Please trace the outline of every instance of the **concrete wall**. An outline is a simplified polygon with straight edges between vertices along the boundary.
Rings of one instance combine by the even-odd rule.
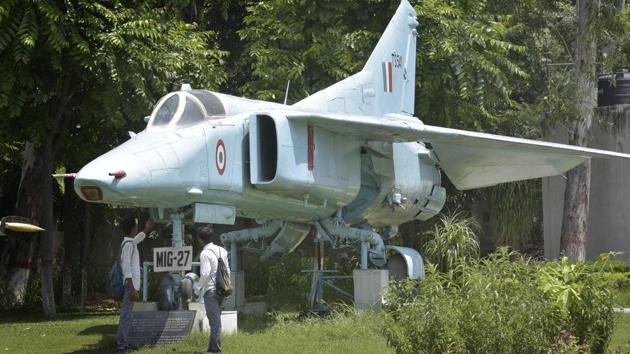
[[[587,259],[595,258],[601,253],[612,251],[624,252],[623,258],[630,259],[630,162],[618,159],[592,160],[591,169],[591,186],[586,254]],[[590,147],[626,153],[630,153],[630,105],[597,108],[593,123]],[[543,179],[543,213],[545,257],[551,259],[558,258],[560,250],[560,237],[564,199],[565,179],[564,175]],[[558,126],[546,135],[545,140],[567,143],[568,140],[566,128]]]

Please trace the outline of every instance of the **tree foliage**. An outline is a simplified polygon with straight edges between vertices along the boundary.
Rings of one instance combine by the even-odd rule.
[[[296,101],[360,70],[387,24],[389,17],[382,14],[392,14],[397,2],[385,3],[373,0],[363,3],[327,1],[314,3],[299,1],[273,0],[249,5],[244,20],[246,27],[239,32],[245,44],[246,59],[250,64],[254,81],[244,86],[243,92],[264,99],[281,100],[288,80],[291,80],[290,98]],[[484,130],[492,129],[502,111],[512,106],[510,80],[517,78],[526,79],[527,75],[510,56],[522,54],[525,48],[509,41],[509,21],[507,16],[498,17],[488,13],[486,1],[474,2],[435,0],[414,3],[420,24],[418,38],[417,115],[431,123]]]
[[[53,212],[53,188],[50,176],[58,166],[75,166],[118,143],[121,125],[133,126],[142,120],[157,97],[163,95],[175,84],[183,81],[209,88],[217,87],[226,77],[221,68],[224,54],[211,41],[212,32],[197,31],[195,25],[185,23],[172,14],[179,11],[177,3],[156,1],[140,2],[107,1],[91,2],[63,0],[5,1],[0,4],[0,76],[4,78],[0,86],[0,142],[24,142],[25,156],[17,195],[16,212],[34,219],[46,229],[39,240],[40,267],[44,314],[55,317],[53,274],[55,257],[53,238],[55,223]],[[9,282],[17,290],[28,282],[28,272],[15,272],[20,263],[30,264],[32,247],[30,239],[17,244],[20,252],[13,251],[7,274],[25,274],[17,280],[11,278]]]
[[[169,91],[175,83],[188,82],[202,87],[215,88],[225,79],[222,69],[224,53],[211,44],[212,33],[196,31],[195,25],[185,23],[172,16],[177,7],[155,1],[126,3],[121,1],[101,2],[61,1],[9,1],[0,5],[0,75],[4,78],[0,86],[0,111],[4,117],[0,131],[20,134],[19,138],[40,139],[50,133],[50,118],[63,99],[67,99],[71,105],[63,113],[72,117],[73,126],[94,124],[108,126],[113,122],[126,123],[140,121],[156,98]]]
[[[514,249],[523,250],[531,248],[534,236],[533,233],[534,228],[541,214],[540,212],[542,207],[540,198],[541,190],[541,184],[539,180],[522,181],[502,184],[489,188],[486,195],[490,209],[490,221],[492,238],[496,246],[509,246]]]
[[[488,1],[455,1],[430,0],[418,2],[416,6],[420,23],[418,53],[417,94],[418,110],[417,114],[426,121],[434,124],[478,130],[492,131],[502,112],[513,107],[512,80],[529,78],[527,74],[513,58],[524,53],[525,47],[512,42],[509,36],[512,29],[509,16],[488,13]]]
[[[287,80],[291,80],[290,99],[294,102],[360,70],[367,59],[384,26],[374,26],[375,22],[382,22],[390,16],[374,16],[378,13],[392,13],[395,8],[376,0],[359,3],[328,0],[315,2],[307,1],[273,0],[253,3],[247,7],[247,14],[244,19],[245,27],[238,32],[245,44],[243,59],[249,64],[253,80],[243,86],[242,93],[266,100],[279,101],[284,96]]]

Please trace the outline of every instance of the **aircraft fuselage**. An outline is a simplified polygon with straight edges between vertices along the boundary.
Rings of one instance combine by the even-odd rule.
[[[184,126],[173,120],[164,127],[155,125],[161,108],[169,95],[159,103],[146,130],[134,136],[123,144],[89,163],[76,176],[75,189],[82,198],[88,201],[128,206],[175,209],[196,203],[233,206],[238,216],[259,219],[278,219],[297,222],[310,222],[331,216],[341,208],[352,206],[346,213],[354,213],[353,221],[367,221],[374,226],[398,224],[419,217],[430,217],[426,208],[435,186],[439,187],[440,176],[428,150],[420,143],[369,143],[344,134],[326,130],[307,123],[290,121],[278,113],[279,106],[288,112],[295,111],[292,107],[265,102],[248,100],[203,91],[205,96],[217,98],[227,112],[232,111],[234,115],[217,116]],[[181,105],[201,103],[200,108],[208,109],[189,92],[181,91],[170,95],[180,96]],[[268,107],[273,108],[273,114],[260,113]],[[175,119],[184,120],[186,112],[182,111]],[[439,208],[433,207],[431,215],[442,207],[439,202]],[[247,111],[257,107],[256,113]]]

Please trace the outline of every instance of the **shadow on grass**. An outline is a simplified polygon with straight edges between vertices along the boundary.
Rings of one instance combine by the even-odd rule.
[[[7,324],[13,324],[29,322],[43,322],[52,321],[56,322],[63,321],[73,321],[80,319],[113,315],[111,316],[118,315],[118,310],[104,310],[100,311],[90,311],[81,316],[78,312],[60,313],[54,318],[46,318],[41,312],[35,311],[0,311],[0,325]]]
[[[74,351],[66,352],[66,354],[79,353],[111,353],[116,352],[116,346],[117,324],[109,324],[105,325],[96,325],[85,329],[78,333],[81,335],[102,335],[97,343],[88,345],[80,349]]]
[[[78,335],[85,335],[106,334],[112,334],[112,335],[117,333],[117,324],[105,324],[103,325],[98,325],[87,328],[78,333],[80,334]]]

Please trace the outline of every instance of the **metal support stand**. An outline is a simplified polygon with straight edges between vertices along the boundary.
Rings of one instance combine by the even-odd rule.
[[[172,247],[183,247],[183,229],[182,216],[179,212],[171,214],[172,228]]]
[[[326,311],[322,304],[323,291],[323,287],[320,280],[320,276],[323,271],[323,256],[321,255],[322,251],[321,245],[322,243],[319,233],[317,233],[314,242],[314,248],[312,278],[311,290],[309,294],[309,306],[312,311],[319,311],[317,312]]]
[[[324,286],[327,286],[351,301],[355,301],[353,295],[334,285],[334,281],[343,280],[349,280],[353,279],[353,276],[336,275],[327,275],[325,274],[335,273],[335,270],[325,270],[324,262],[325,258],[324,249],[326,241],[317,233],[315,240],[313,262],[313,270],[305,270],[301,272],[312,272],[312,284],[308,299],[310,310],[316,312],[326,312],[326,308],[323,302],[323,292]],[[367,249],[366,251],[366,264],[367,262]]]
[[[368,242],[361,242],[361,249],[360,264],[360,268],[363,270],[367,269],[368,263],[368,249],[369,245]]]
[[[238,245],[236,242],[232,242],[230,245],[229,259],[230,263],[230,269],[233,273],[238,271]]]
[[[149,267],[153,266],[153,262],[145,261],[143,263],[143,272],[142,285],[143,283],[142,299],[143,303],[148,301],[148,283]]]

